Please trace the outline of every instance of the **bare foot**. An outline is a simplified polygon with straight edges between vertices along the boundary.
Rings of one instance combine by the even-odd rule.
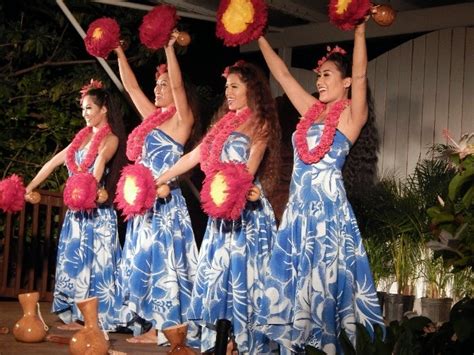
[[[148,331],[148,332],[141,335],[130,338],[127,338],[126,341],[130,343],[146,343],[144,344],[150,343],[157,344],[157,333],[155,329],[152,329]]]
[[[83,325],[80,324],[76,322],[71,322],[73,323],[65,324],[57,326],[58,329],[63,330],[72,331],[79,330],[83,328]]]

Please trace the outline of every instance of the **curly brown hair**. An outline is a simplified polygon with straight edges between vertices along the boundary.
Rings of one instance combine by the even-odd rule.
[[[380,140],[376,122],[374,106],[370,88],[367,83],[367,91],[366,98],[368,106],[368,116],[367,121],[361,131],[357,140],[352,147],[344,165],[343,171],[344,183],[350,200],[355,199],[358,194],[363,194],[374,185],[377,179],[377,168],[378,158],[377,154],[379,150]],[[335,63],[341,73],[343,78],[352,76],[352,64],[349,56],[338,53],[333,53],[326,59]],[[349,98],[351,98],[350,91],[349,92]]]
[[[273,193],[275,187],[279,182],[279,168],[280,152],[281,130],[275,101],[272,96],[268,80],[263,71],[257,66],[251,63],[240,61],[235,65],[228,67],[228,74],[237,74],[247,87],[247,100],[248,106],[254,113],[255,120],[253,128],[257,140],[261,139],[267,141],[267,148],[263,159],[260,165],[256,175],[260,180],[268,197]],[[214,118],[219,118],[229,111],[226,99],[224,102],[218,110]]]

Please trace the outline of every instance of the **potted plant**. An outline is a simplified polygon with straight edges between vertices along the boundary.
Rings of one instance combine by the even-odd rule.
[[[452,295],[456,302],[466,297],[474,297],[474,273],[471,267],[467,267],[458,271],[453,271],[452,284]]]
[[[413,173],[404,182],[397,182],[393,179],[385,179],[384,184],[387,192],[384,197],[389,203],[385,203],[384,208],[377,211],[377,217],[383,221],[384,227],[380,233],[386,233],[388,237],[393,265],[392,269],[397,282],[397,294],[387,295],[385,302],[385,312],[386,320],[401,320],[405,312],[412,310],[414,301],[413,288],[414,283],[418,276],[422,248],[430,231],[430,219],[426,213],[427,208],[432,205],[437,198],[437,194],[445,187],[447,179],[446,164],[438,160],[427,159],[419,161]]]
[[[422,272],[427,285],[426,292],[426,297],[421,298],[421,305],[422,315],[427,317],[437,324],[443,323],[449,320],[449,313],[453,302],[452,298],[447,297],[446,290],[447,285],[452,282],[453,275],[451,272],[451,267],[446,265],[441,257],[435,257],[431,251],[427,250],[423,262],[423,270]]]
[[[389,248],[389,243],[374,236],[372,236],[363,240],[364,245],[369,259],[370,266],[375,284],[380,305],[383,313],[385,296],[389,291],[390,287],[395,280],[391,272],[393,266],[391,254],[386,252]]]

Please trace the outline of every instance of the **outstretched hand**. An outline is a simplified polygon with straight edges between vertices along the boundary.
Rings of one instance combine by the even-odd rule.
[[[175,29],[171,32],[170,37],[170,38],[167,45],[168,47],[172,47],[176,41],[180,33],[177,29]]]

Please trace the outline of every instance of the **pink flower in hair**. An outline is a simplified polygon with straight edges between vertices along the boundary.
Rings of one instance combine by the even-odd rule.
[[[83,99],[91,89],[100,89],[104,87],[102,82],[99,80],[97,80],[91,79],[89,83],[83,86],[80,91],[81,97],[80,101],[81,101],[82,104]]]
[[[167,65],[168,64],[160,64],[156,69],[156,73],[155,76],[157,80],[162,74],[163,74],[168,72]]]
[[[235,67],[239,67],[245,64],[246,62],[243,60],[237,60],[233,65],[229,66],[226,67],[223,72],[222,75],[224,78],[227,78],[229,74],[231,68]]]
[[[331,55],[335,53],[340,53],[341,55],[345,55],[348,53],[344,49],[336,45],[332,50],[330,46],[327,46],[327,54],[317,61],[317,65],[316,68],[313,69],[313,71],[319,73],[320,71],[321,66],[326,62]]]

